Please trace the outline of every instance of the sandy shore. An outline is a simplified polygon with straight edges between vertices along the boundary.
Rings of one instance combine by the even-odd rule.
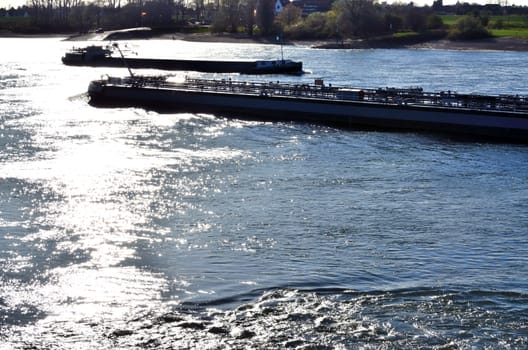
[[[490,38],[486,39],[465,41],[435,40],[409,45],[388,45],[384,47],[373,47],[361,40],[350,40],[337,44],[335,40],[305,40],[287,41],[283,44],[290,45],[296,45],[307,46],[316,48],[349,49],[394,48],[426,49],[433,50],[454,50],[507,51],[528,51],[528,39],[523,39],[507,37],[500,38]],[[95,34],[52,35],[26,35],[16,34],[4,31],[0,31],[0,37],[64,37],[69,41],[92,41],[115,40],[151,39],[182,40],[198,42],[216,42],[239,43],[276,43],[275,38],[268,38],[250,37],[244,34],[230,34],[194,33],[188,34],[184,33],[152,34],[145,35],[143,31],[138,37],[129,34],[121,37],[113,32],[107,32]]]
[[[429,41],[422,43],[410,45],[396,46],[389,46],[385,48],[404,48],[421,49],[444,50],[470,50],[493,51],[528,51],[528,40],[504,37],[502,38],[492,38],[479,40],[463,41],[439,40]],[[219,34],[202,33],[196,34],[189,34],[176,33],[172,34],[165,34],[156,38],[204,42],[254,43],[276,43],[275,39],[257,38],[252,38],[245,35]],[[329,48],[335,45],[335,40],[322,41],[320,40],[300,40],[298,41],[284,42],[288,45],[299,45],[320,48]],[[352,43],[340,48],[359,49],[365,49],[372,48],[358,42],[357,46]]]
[[[385,48],[404,48],[421,49],[444,50],[470,50],[493,51],[528,51],[528,40],[506,37],[501,38],[494,38],[466,41],[436,40],[411,45],[393,46],[389,46]],[[173,34],[163,34],[157,38],[203,42],[256,43],[276,43],[273,39],[259,38],[252,38],[245,35],[219,34],[202,33],[196,34],[186,34],[177,33]],[[298,41],[285,42],[285,44],[308,46],[318,48],[333,48],[365,49],[372,48],[360,41],[349,41],[342,46],[336,45],[335,40],[322,41],[320,40],[300,40]]]
[[[500,38],[494,38],[466,41],[437,40],[409,46],[409,48],[424,49],[451,50],[469,50],[492,51],[528,51],[528,40],[508,37],[504,37]]]

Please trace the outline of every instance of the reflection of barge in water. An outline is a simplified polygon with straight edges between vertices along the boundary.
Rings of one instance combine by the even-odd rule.
[[[187,79],[183,82],[169,82],[166,77],[133,77],[123,78],[108,78],[91,82],[88,91],[93,105],[121,106],[139,106],[160,110],[210,113],[248,119],[304,121],[354,127],[408,129],[459,133],[494,137],[528,143],[528,97],[514,96],[490,96],[445,92],[433,93],[423,92],[421,88],[399,89],[393,88],[365,89],[325,86],[321,81],[308,85],[219,80]]]
[[[166,70],[183,70],[204,72],[225,73],[262,74],[303,74],[302,63],[284,59],[276,60],[236,61],[196,60],[172,59],[139,58],[129,57],[112,57],[113,50],[112,46],[105,47],[93,45],[82,48],[75,48],[65,54],[62,58],[62,62],[67,65],[76,66],[109,67],[124,67],[125,65],[131,68],[148,68]]]

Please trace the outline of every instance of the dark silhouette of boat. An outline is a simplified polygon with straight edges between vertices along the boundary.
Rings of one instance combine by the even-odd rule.
[[[484,136],[517,142],[528,143],[528,96],[500,96],[465,94],[458,94],[450,91],[433,93],[425,92],[420,88],[399,89],[393,88],[363,89],[325,85],[323,81],[317,79],[315,84],[293,84],[222,80],[187,79],[183,82],[171,82],[165,77],[132,76],[123,78],[109,77],[91,82],[88,90],[91,105],[100,106],[138,106],[164,111],[199,112],[240,118],[313,122],[349,127],[396,129],[407,129]]]
[[[67,65],[76,66],[109,67],[125,67],[138,69],[147,68],[165,70],[176,70],[218,73],[266,74],[303,74],[303,69],[302,62],[281,59],[275,60],[237,61],[224,60],[220,61],[216,60],[195,60],[173,59],[144,58],[130,57],[117,57],[113,56],[113,49],[118,46],[101,46],[94,45],[81,48],[74,48],[62,57],[62,62]]]

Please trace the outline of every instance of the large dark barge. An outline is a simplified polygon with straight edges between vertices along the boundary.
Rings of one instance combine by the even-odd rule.
[[[157,110],[208,113],[245,119],[301,121],[339,125],[339,126],[393,129],[408,129],[485,136],[506,140],[528,143],[528,96],[496,96],[454,93],[450,92],[425,92],[420,88],[399,89],[395,88],[363,89],[326,85],[321,81],[311,84],[296,84],[270,83],[224,80],[187,79],[183,82],[171,82],[165,77],[141,77],[133,76],[124,78],[108,78],[91,82],[88,91],[91,104],[111,106],[138,106]]]
[[[222,60],[202,60],[168,59],[128,57],[123,56],[119,57],[113,56],[114,46],[101,46],[93,45],[82,48],[74,48],[62,57],[62,61],[65,65],[76,66],[107,67],[125,67],[137,69],[149,69],[193,71],[215,73],[269,74],[303,74],[303,63],[294,61],[282,59],[272,60],[240,61]]]

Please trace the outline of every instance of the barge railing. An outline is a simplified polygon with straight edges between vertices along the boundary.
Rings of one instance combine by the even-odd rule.
[[[182,90],[204,92],[241,94],[243,95],[270,96],[298,98],[321,99],[339,101],[356,101],[397,105],[401,105],[478,110],[509,111],[521,113],[528,113],[528,96],[512,95],[498,95],[460,94],[452,91],[432,92],[424,92],[422,88],[417,87],[407,88],[394,88],[390,87],[373,89],[369,88],[335,87],[330,84],[326,85],[321,82],[317,84],[306,84],[271,82],[239,81],[228,79],[215,80],[211,79],[186,78],[185,82],[171,82],[167,80],[168,76],[132,76],[124,78],[108,78],[105,83],[109,85],[117,85],[135,87]]]

